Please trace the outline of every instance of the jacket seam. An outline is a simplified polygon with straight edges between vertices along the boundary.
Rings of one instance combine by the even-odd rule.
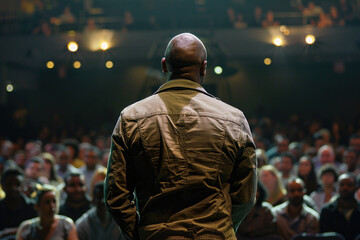
[[[193,116],[210,117],[217,119],[218,119],[231,122],[238,125],[242,126],[243,130],[245,127],[243,123],[240,123],[235,119],[230,118],[226,117],[222,117],[214,114],[208,113],[193,113],[189,112],[181,113],[171,113],[160,111],[162,112],[155,112],[147,114],[140,114],[136,116],[128,116],[130,115],[124,116],[124,119],[129,120],[133,120],[137,121],[142,119],[145,118],[152,117],[158,115],[185,115],[183,116],[189,115]]]

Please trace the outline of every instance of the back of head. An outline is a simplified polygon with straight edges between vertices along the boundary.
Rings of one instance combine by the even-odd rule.
[[[171,39],[167,47],[165,52],[165,56],[163,60],[163,71],[165,72],[169,71],[173,75],[178,76],[182,76],[197,71],[201,73],[201,69],[202,65],[206,64],[207,53],[204,45],[199,38],[192,34],[188,33],[183,33],[178,35]],[[164,70],[164,63],[166,63],[166,66]]]

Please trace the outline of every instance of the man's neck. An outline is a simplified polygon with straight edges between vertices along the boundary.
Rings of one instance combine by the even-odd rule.
[[[75,208],[79,208],[87,204],[88,204],[88,202],[86,198],[85,197],[80,201],[73,201],[68,199],[66,202],[68,206]]]
[[[92,166],[86,166],[86,170],[90,171],[94,171],[96,169],[96,165]]]
[[[355,198],[348,199],[344,199],[340,197],[338,201],[338,207],[342,209],[353,209],[357,207],[357,202]]]
[[[331,185],[327,186],[324,186],[323,188],[324,192],[329,193],[333,192],[334,190],[334,186],[333,185],[329,186]]]
[[[190,73],[176,74],[175,75],[174,73],[169,76],[169,80],[180,79],[185,79],[195,82],[199,84],[201,84],[201,80],[199,78],[198,79],[194,73]]]

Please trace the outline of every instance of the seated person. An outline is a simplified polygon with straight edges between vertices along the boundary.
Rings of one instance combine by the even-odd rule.
[[[44,185],[37,193],[35,203],[35,208],[40,216],[38,217],[24,221],[19,228],[16,235],[16,240],[51,239],[77,240],[78,239],[75,226],[73,222],[70,218],[64,216],[56,215],[57,209],[56,191],[54,187],[50,185]]]
[[[65,185],[64,190],[67,195],[64,203],[60,207],[59,214],[70,217],[74,221],[75,221],[91,208],[91,203],[87,195],[86,196],[86,191],[85,178],[83,174],[79,172],[70,172],[65,175],[64,180]]]
[[[321,210],[321,209],[326,203],[330,201],[330,199],[337,195],[337,192],[335,186],[337,181],[338,175],[336,170],[334,166],[330,164],[325,164],[324,166],[320,168],[319,176],[321,185],[317,191],[312,192],[310,196],[313,200],[315,204],[315,209],[316,209],[319,214]]]
[[[22,193],[22,188],[24,180],[24,173],[22,169],[18,168],[6,168],[1,177],[1,184],[3,189],[6,194],[5,198],[0,201],[0,211],[1,215],[0,220],[0,238],[6,236],[15,234],[19,225],[25,220],[33,218],[37,216],[37,214],[31,201],[31,200]]]
[[[346,240],[352,240],[356,238],[360,233],[360,203],[356,201],[355,197],[355,193],[357,189],[356,176],[350,173],[345,173],[340,175],[338,180],[339,184],[339,196],[329,203],[323,207],[320,216],[320,232],[335,232],[340,234],[344,236]]]
[[[265,165],[260,168],[259,177],[259,179],[264,186],[268,194],[268,198],[264,200],[274,206],[278,205],[286,201],[286,191],[281,182],[280,177],[279,171],[273,166],[271,165]]]
[[[276,217],[278,229],[279,234],[286,240],[290,239],[294,236],[301,233],[306,233],[315,234],[319,232],[319,214],[314,210],[307,206],[304,201],[304,196],[306,191],[304,182],[300,178],[296,178],[287,182],[286,187],[288,200],[282,204],[278,206],[273,208],[273,212]]]
[[[261,238],[265,239],[270,236],[276,236],[276,226],[275,217],[271,211],[272,205],[264,201],[267,197],[267,193],[265,187],[258,181],[256,197],[256,201],[255,205],[244,219],[240,225],[237,231],[236,235],[238,239],[250,239],[263,237]]]
[[[104,182],[99,182],[94,186],[93,197],[93,205],[95,206],[88,211],[80,218],[76,222],[76,226],[79,240],[93,240],[112,239],[116,239],[120,240],[123,239],[117,224],[116,223],[105,207],[104,200]]]

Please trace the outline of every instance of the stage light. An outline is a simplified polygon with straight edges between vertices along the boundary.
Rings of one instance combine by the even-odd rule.
[[[78,44],[75,42],[69,42],[68,45],[68,50],[72,52],[76,52],[78,49]]]
[[[281,25],[279,29],[281,31],[279,32],[283,32],[282,33],[286,31],[287,27],[285,25]]]
[[[11,92],[13,92],[14,88],[14,87],[10,82],[8,85],[7,83],[6,90],[6,91],[10,93]]]
[[[270,65],[272,62],[273,61],[269,58],[265,58],[264,61],[265,66],[266,65]]]
[[[73,37],[76,35],[76,31],[72,30],[71,30],[69,31],[68,32],[68,36]]]
[[[81,66],[81,62],[80,61],[76,61],[73,63],[73,67],[77,69],[79,69]]]
[[[113,67],[113,62],[111,61],[107,61],[105,65],[106,65],[106,67],[110,69],[111,68]]]
[[[218,75],[222,74],[223,70],[222,67],[218,66],[217,65],[214,69],[214,72]]]
[[[275,37],[273,41],[274,45],[278,46],[282,46],[282,42],[283,43],[281,38],[280,37],[276,37],[276,39]]]
[[[105,42],[101,42],[100,47],[103,51],[107,50],[109,46],[109,44],[108,43],[104,41]]]
[[[49,70],[50,69],[54,68],[54,62],[50,61],[49,60],[46,64],[46,66]]]
[[[316,39],[315,38],[313,35],[307,35],[305,39],[305,42],[309,45],[314,44]]]

